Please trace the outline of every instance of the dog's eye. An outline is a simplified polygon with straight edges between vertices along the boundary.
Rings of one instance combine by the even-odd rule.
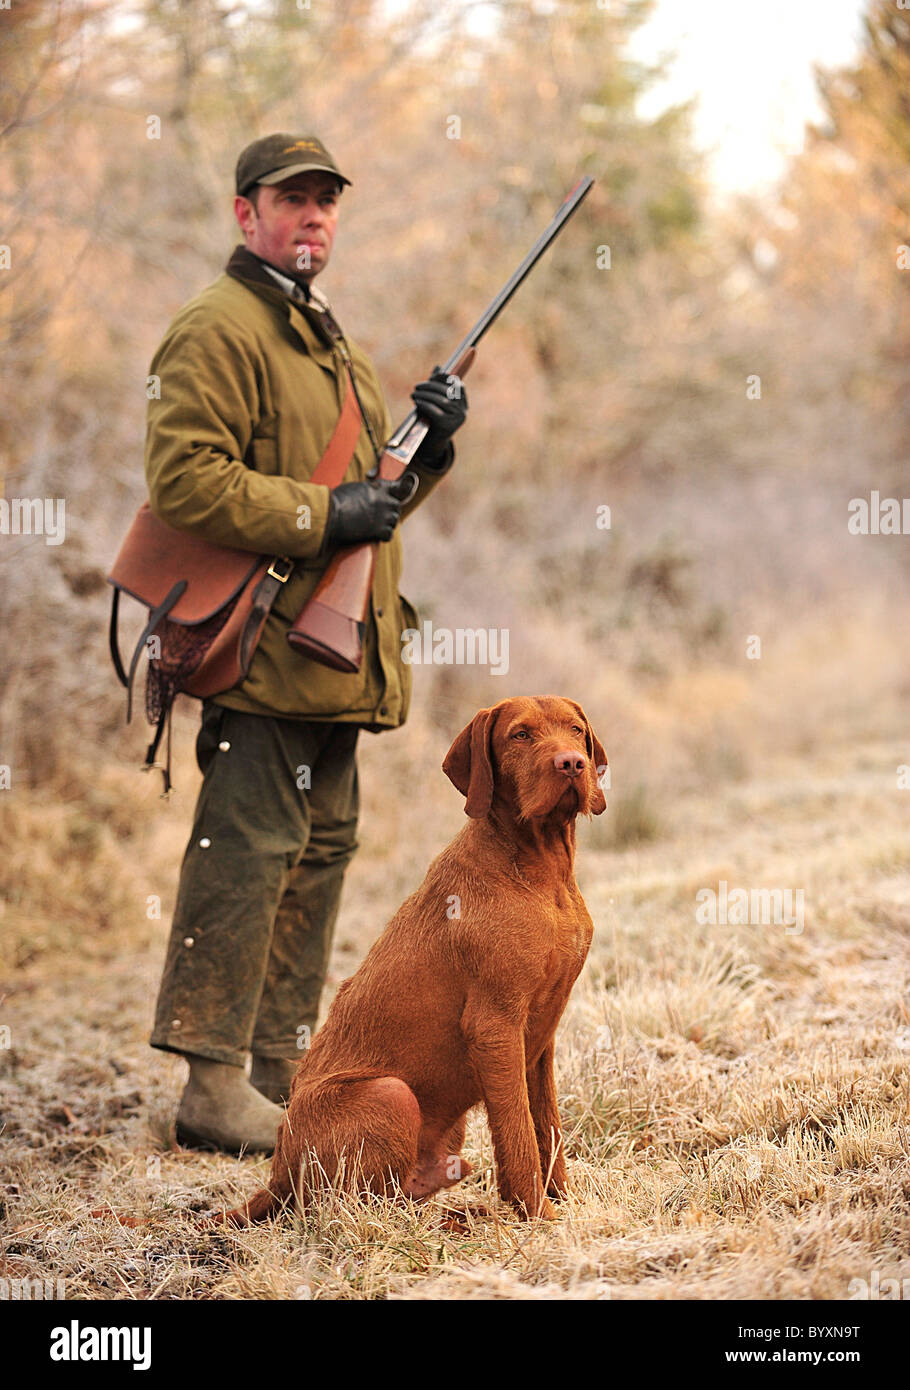
[[[577,725],[572,727],[572,732],[583,735],[585,734],[585,730],[579,726]]]
[[[512,736],[513,739],[527,740],[530,736],[527,730],[520,730],[515,732]]]

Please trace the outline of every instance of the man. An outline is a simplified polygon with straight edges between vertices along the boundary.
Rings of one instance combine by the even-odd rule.
[[[311,285],[331,257],[345,177],[319,139],[279,134],[256,140],[238,158],[234,210],[244,238],[221,276],[177,314],[151,366],[161,394],[149,404],[146,461],[151,508],[162,521],[218,544],[297,560],[273,607],[245,680],[204,704],[196,754],[204,779],[184,860],[151,1044],[186,1056],[191,1070],[176,1122],[180,1142],[270,1152],[291,1078],[316,1023],[345,869],[356,849],[358,794],[355,748],[360,729],[396,728],[406,720],[411,669],[401,661],[401,630],[416,625],[416,613],[398,593],[402,546],[397,523],[427,496],[454,460],[451,436],[465,418],[467,403],[459,381],[437,372],[411,395],[429,430],[413,464],[420,485],[404,504],[400,484],[365,482],[392,427],[375,371],[364,352],[344,338],[323,296]],[[314,663],[290,648],[285,635],[337,547],[368,539],[380,542],[359,674],[343,674]],[[333,490],[310,480],[339,419],[349,365],[364,423],[344,481]]]

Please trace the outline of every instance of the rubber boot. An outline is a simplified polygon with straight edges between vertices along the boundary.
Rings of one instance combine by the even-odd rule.
[[[270,1153],[274,1151],[278,1126],[285,1116],[282,1108],[270,1102],[249,1082],[241,1068],[194,1055],[187,1055],[191,1072],[178,1111],[176,1126],[177,1143],[189,1147],[214,1148],[236,1154],[243,1152]]]
[[[297,1070],[298,1062],[281,1058],[263,1057],[253,1053],[250,1077],[250,1083],[267,1099],[279,1105],[286,1104],[289,1098],[292,1080]]]

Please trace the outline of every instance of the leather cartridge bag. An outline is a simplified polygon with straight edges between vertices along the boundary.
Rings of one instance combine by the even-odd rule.
[[[127,690],[127,722],[131,719],[133,682],[143,649],[147,652],[146,715],[158,728],[147,753],[146,768],[151,767],[175,697],[179,693],[204,698],[232,688],[245,676],[275,596],[292,572],[294,562],[286,557],[271,559],[247,552],[214,545],[160,522],[146,502],[138,511],[107,579],[114,589],[111,615],[110,650],[118,677]],[[121,591],[148,607],[149,617],[133,651],[128,672],[123,667],[117,634]],[[170,789],[169,767],[165,769],[165,791]]]

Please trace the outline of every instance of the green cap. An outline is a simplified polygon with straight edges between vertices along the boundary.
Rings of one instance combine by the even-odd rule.
[[[257,183],[273,185],[296,174],[312,171],[323,171],[335,175],[343,185],[351,183],[340,171],[334,160],[320,140],[312,135],[300,136],[278,133],[258,139],[243,150],[236,165],[236,192],[243,196]]]

